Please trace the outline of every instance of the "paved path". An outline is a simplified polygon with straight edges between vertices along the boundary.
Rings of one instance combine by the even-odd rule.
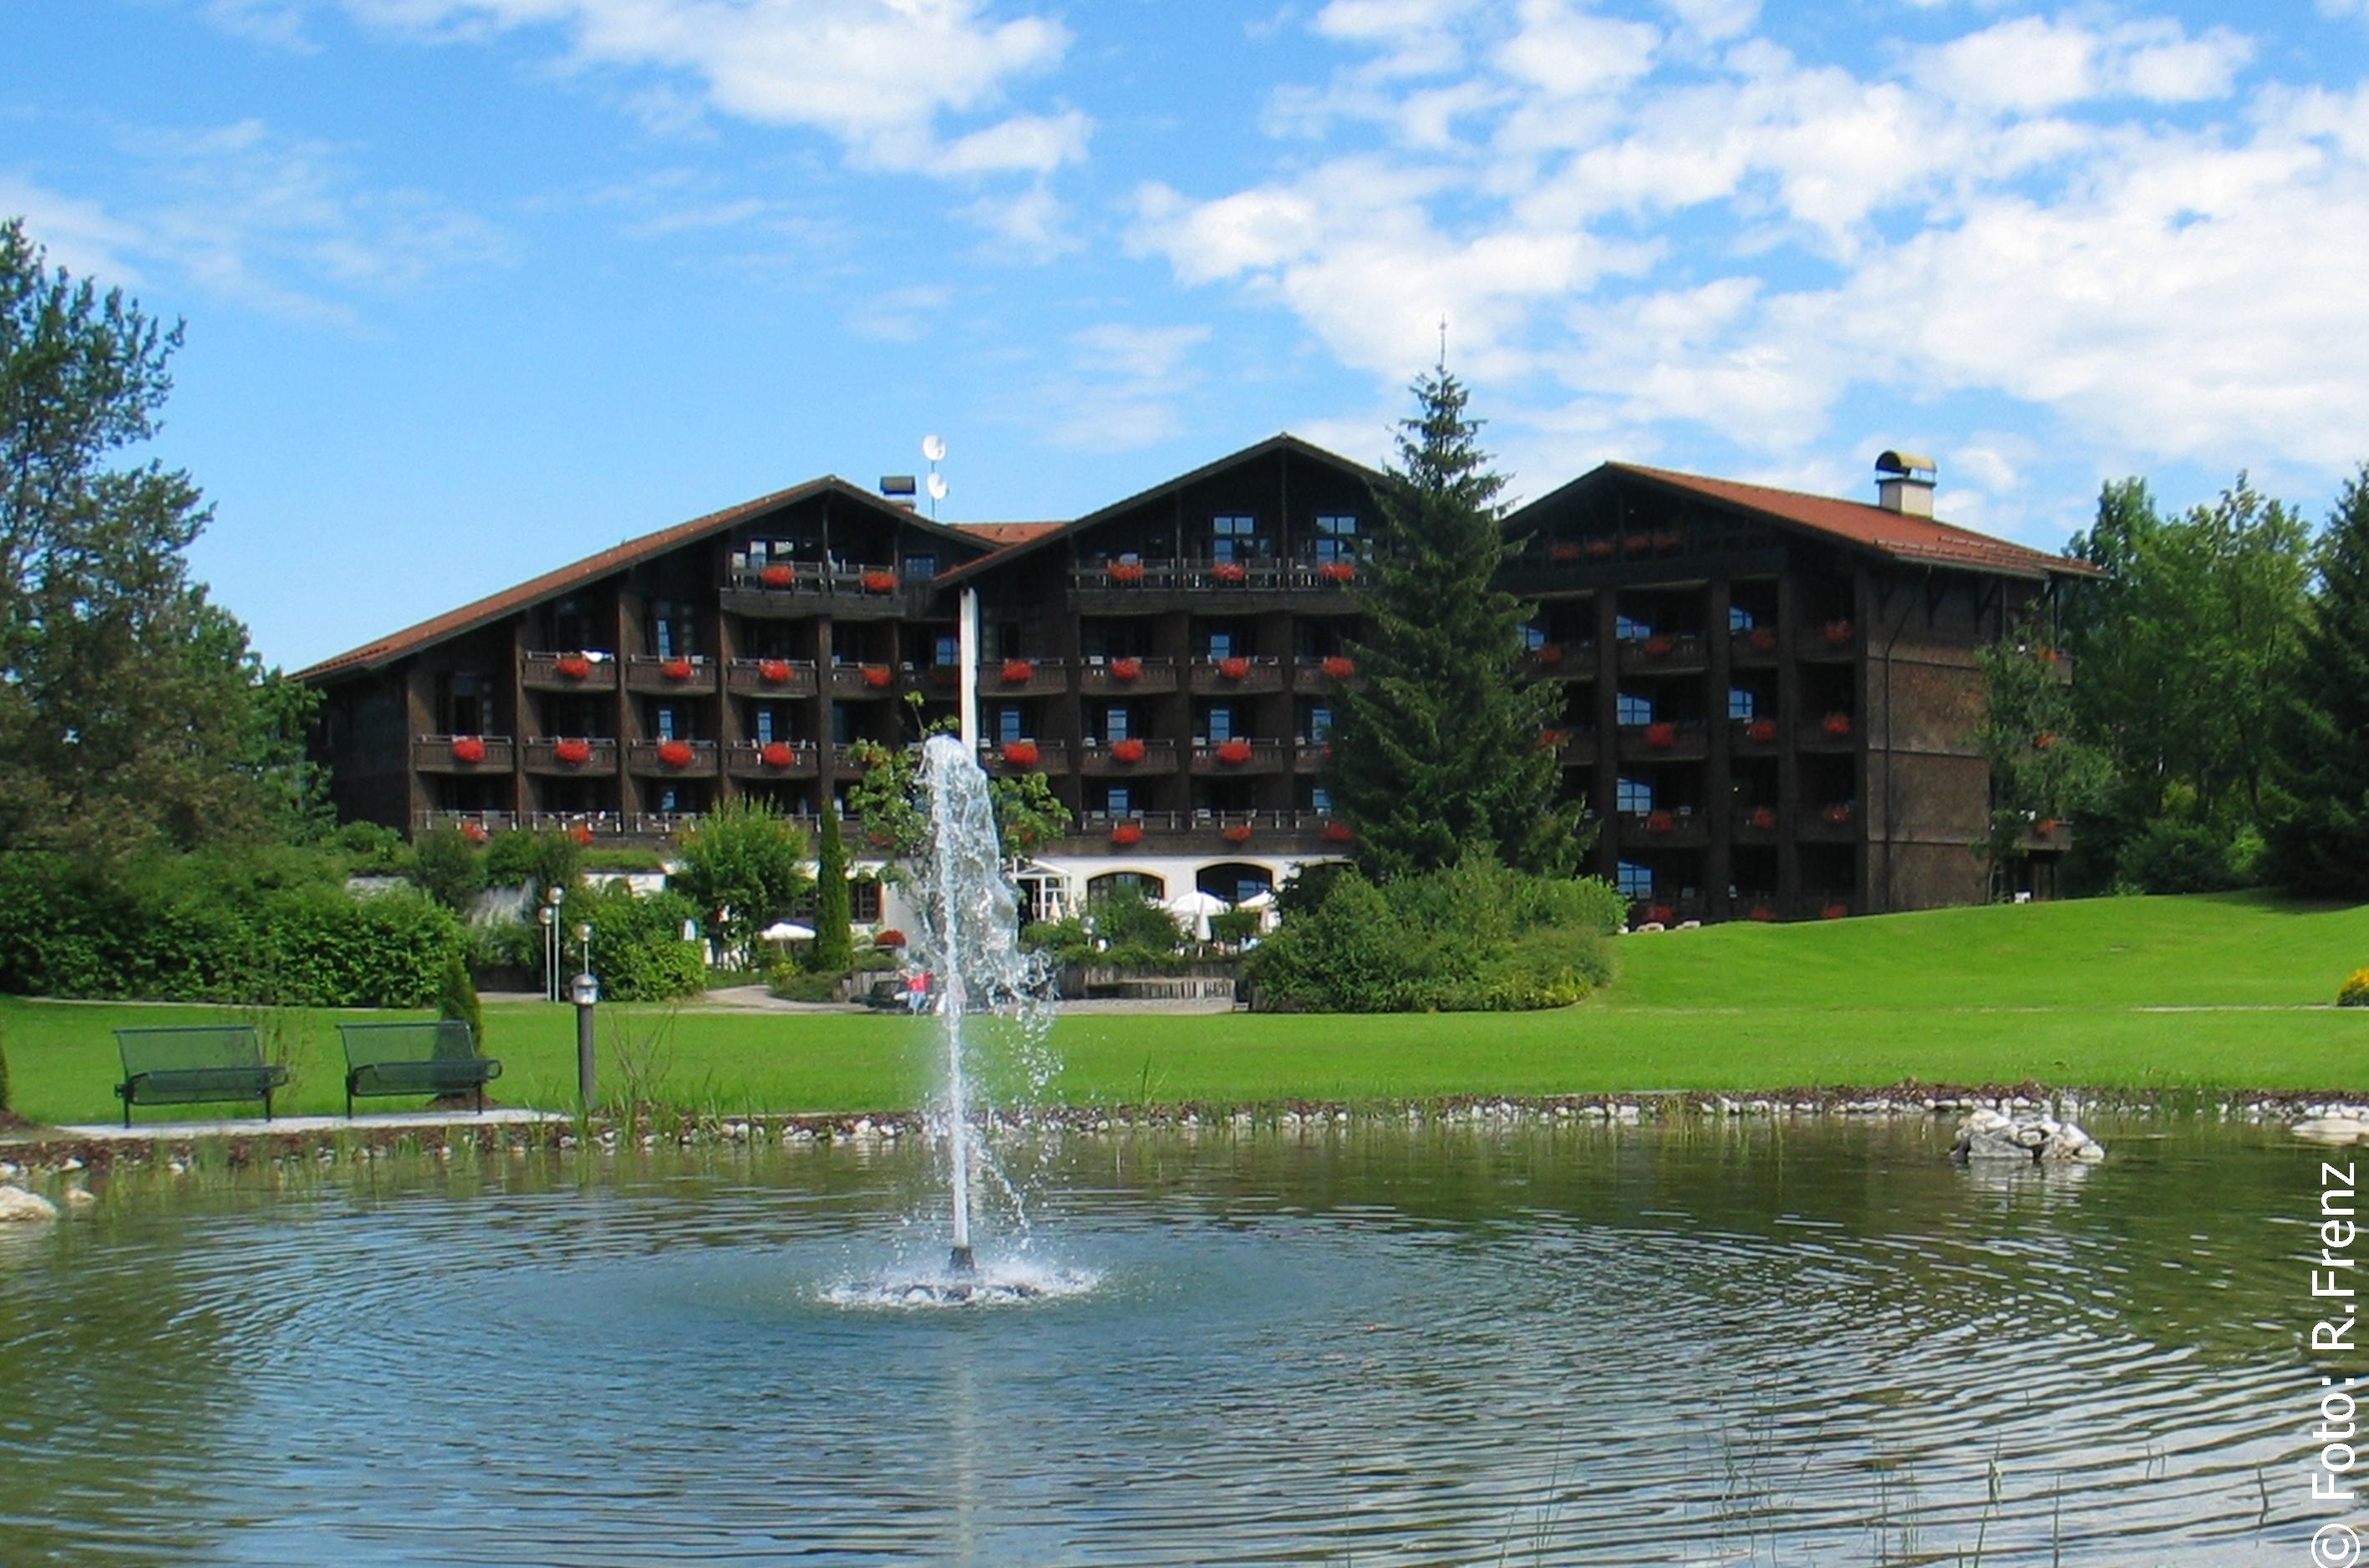
[[[73,1138],[98,1142],[131,1142],[244,1135],[313,1134],[347,1131],[366,1132],[436,1131],[452,1128],[569,1122],[575,1119],[570,1114],[509,1108],[486,1109],[359,1114],[350,1119],[338,1115],[283,1116],[266,1121],[260,1119],[232,1119],[199,1121],[136,1121],[130,1129],[117,1123],[59,1126],[54,1131]]]

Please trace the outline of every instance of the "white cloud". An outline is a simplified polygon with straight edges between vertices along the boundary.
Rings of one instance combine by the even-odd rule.
[[[1178,435],[1184,426],[1177,406],[1181,395],[1199,381],[1189,361],[1194,351],[1211,337],[1210,328],[1201,324],[1148,327],[1129,323],[1102,323],[1070,335],[1070,361],[1067,374],[1045,390],[1042,401],[1052,412],[1047,437],[1057,447],[1079,450],[1128,450],[1154,445]]]
[[[307,8],[306,0],[207,0],[200,14],[210,23],[226,32],[291,52],[310,53],[316,48],[303,28]]]
[[[142,282],[140,272],[127,256],[139,248],[143,238],[137,226],[110,214],[98,203],[52,191],[25,177],[0,174],[0,216],[22,217],[28,237],[45,250],[48,264],[107,286],[135,286]]]
[[[2230,93],[2237,74],[2254,55],[2251,40],[2221,27],[2192,40],[2177,22],[2162,19],[2132,21],[2100,30],[2078,22],[2024,16],[1953,40],[1920,61],[1916,73],[1928,86],[1959,103],[1999,112],[2038,112],[2107,96],[2121,95],[2156,102],[2184,102],[2219,98]]]
[[[1069,227],[1069,210],[1049,187],[1040,182],[1018,192],[985,195],[957,210],[957,215],[986,232],[990,254],[1029,262],[1041,262],[1076,250],[1080,243]]]
[[[917,285],[882,293],[860,307],[850,320],[850,328],[859,335],[880,341],[902,343],[917,343],[928,335],[933,320],[955,298],[953,289],[941,285]]]

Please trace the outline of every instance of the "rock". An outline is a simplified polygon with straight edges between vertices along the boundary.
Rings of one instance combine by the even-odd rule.
[[[2307,1141],[2336,1145],[2353,1143],[2369,1137],[2369,1122],[2351,1116],[2330,1115],[2314,1115],[2294,1125],[2291,1130],[2295,1136]]]
[[[40,1222],[56,1220],[59,1213],[57,1207],[41,1196],[15,1186],[0,1186],[0,1222]]]
[[[63,1206],[67,1211],[84,1211],[95,1207],[97,1201],[94,1194],[80,1187],[69,1187],[63,1195]]]
[[[2105,1150],[2077,1124],[2042,1116],[2016,1119],[1991,1109],[1977,1109],[1958,1129],[1951,1157],[1959,1160],[2013,1160],[2037,1163],[2095,1162],[2104,1159]]]

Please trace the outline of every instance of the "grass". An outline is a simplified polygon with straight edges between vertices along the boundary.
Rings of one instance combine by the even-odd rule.
[[[1795,926],[1735,926],[1620,940],[1621,978],[1591,1003],[1551,1013],[1372,1017],[1090,1015],[1063,1019],[1053,1042],[1064,1063],[1052,1096],[1068,1103],[1390,1099],[1471,1094],[1530,1096],[1665,1089],[1744,1092],[1797,1085],[2041,1080],[2057,1085],[2163,1091],[2245,1087],[2343,1090],[2369,1086],[2369,1011],[2327,1007],[2342,978],[2369,960],[2369,910],[2232,896],[2097,901],[1961,910]],[[682,1011],[604,1006],[603,1086],[615,1089],[621,1054],[646,1060],[664,1098],[694,1111],[900,1109],[921,1102],[931,1080],[930,1026],[899,1017]],[[117,1118],[115,1026],[252,1017],[251,1010],[0,1000],[18,1112],[51,1124]],[[494,1093],[505,1102],[567,1108],[574,1098],[574,1023],[569,1008],[526,1004],[486,1008],[487,1048],[507,1064]],[[289,1029],[298,1074],[281,1106],[290,1112],[341,1110],[338,1017],[299,1014]]]

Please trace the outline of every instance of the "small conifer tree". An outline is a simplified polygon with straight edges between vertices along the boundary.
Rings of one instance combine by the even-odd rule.
[[[815,931],[811,960],[815,971],[828,973],[845,971],[853,965],[852,902],[848,880],[849,861],[838,814],[829,810],[823,812],[818,837]]]
[[[482,1051],[484,1045],[482,1013],[479,997],[464,955],[456,950],[449,956],[440,980],[438,1004],[440,1019],[462,1021],[469,1026],[473,1039]]]
[[[2288,687],[2282,741],[2272,751],[2270,774],[2282,799],[2270,838],[2272,871],[2280,881],[2300,892],[2357,898],[2369,895],[2369,464],[2346,483],[2318,547],[2318,586]]]

